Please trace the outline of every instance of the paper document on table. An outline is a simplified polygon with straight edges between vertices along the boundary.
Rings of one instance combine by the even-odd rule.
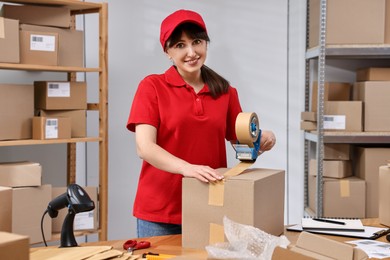
[[[354,231],[364,231],[364,227],[360,219],[352,219],[330,218],[317,218],[303,217],[301,223],[304,230],[308,229],[313,230],[311,229],[320,230],[333,230]]]
[[[369,257],[370,258],[381,259],[390,257],[390,244],[388,243],[378,241],[366,240],[355,240],[353,241],[349,241],[345,243],[355,244],[353,245],[355,245],[366,253]]]

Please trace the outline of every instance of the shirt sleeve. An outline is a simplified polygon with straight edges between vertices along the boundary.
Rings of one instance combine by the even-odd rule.
[[[155,85],[153,81],[150,77],[148,77],[141,81],[134,97],[127,123],[127,129],[135,133],[135,128],[136,124],[149,124],[157,128],[159,124],[159,111],[158,100]]]
[[[229,89],[229,104],[226,123],[226,140],[231,141],[237,140],[236,134],[235,131],[235,124],[237,116],[242,110],[239,99],[237,90],[235,88],[231,87]]]

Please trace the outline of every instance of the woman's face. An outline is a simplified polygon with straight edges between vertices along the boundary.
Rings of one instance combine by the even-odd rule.
[[[192,39],[188,37],[186,33],[182,33],[180,40],[166,51],[168,56],[173,62],[176,66],[178,71],[180,75],[184,76],[200,72],[200,69],[204,63],[206,59],[207,53],[207,41],[200,39]]]

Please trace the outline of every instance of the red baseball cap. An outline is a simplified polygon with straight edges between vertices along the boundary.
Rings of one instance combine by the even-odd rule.
[[[175,28],[181,24],[186,22],[193,23],[199,26],[207,32],[206,26],[201,16],[197,13],[193,11],[181,9],[181,10],[176,11],[168,16],[163,20],[161,24],[160,35],[160,40],[163,50],[166,42],[171,35]]]

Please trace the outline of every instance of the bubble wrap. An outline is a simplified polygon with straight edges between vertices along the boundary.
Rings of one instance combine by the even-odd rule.
[[[267,260],[271,259],[275,247],[278,246],[285,248],[290,244],[289,240],[283,235],[279,237],[272,235],[252,226],[237,223],[229,219],[225,216],[223,220],[225,234],[227,238],[228,242],[224,243],[219,243],[205,247],[210,258],[243,259]]]

